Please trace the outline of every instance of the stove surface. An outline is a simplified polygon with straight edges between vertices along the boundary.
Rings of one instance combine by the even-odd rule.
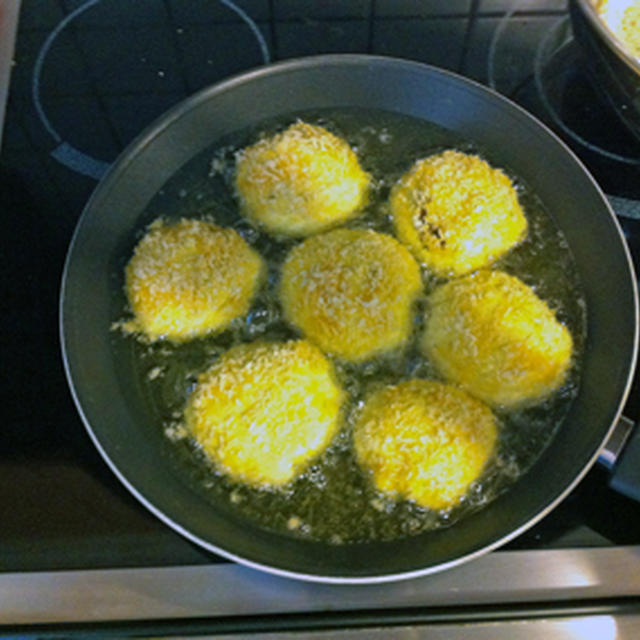
[[[473,0],[439,1],[352,0],[340,2],[266,0],[22,0],[0,158],[0,209],[3,213],[4,300],[2,332],[4,418],[0,438],[0,501],[4,513],[0,536],[0,573],[205,566],[227,562],[199,549],[168,528],[135,501],[104,464],[85,431],[67,388],[58,339],[58,297],[64,259],[77,219],[103,172],[142,129],[180,100],[223,78],[274,61],[317,53],[364,52],[408,58],[443,67],[489,85],[529,109],[563,137],[598,179],[617,212],[637,264],[640,259],[640,145],[617,126],[597,127],[612,116],[583,75],[579,55],[570,39],[565,0]],[[640,545],[640,506],[608,488],[607,470],[595,466],[566,500],[538,524],[496,553],[557,549],[606,549]],[[629,418],[640,418],[637,382],[626,407]],[[564,30],[550,45],[549,30]],[[568,125],[578,138],[563,131]]]

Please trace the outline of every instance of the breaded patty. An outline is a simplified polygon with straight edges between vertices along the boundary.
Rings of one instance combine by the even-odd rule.
[[[360,166],[356,155],[346,141],[323,128],[298,121],[283,132],[262,140],[238,153],[235,180],[236,189],[244,215],[270,232],[298,237],[309,235],[336,225],[355,216],[367,203],[370,177]]]
[[[156,221],[137,245],[125,272],[125,289],[135,319],[128,327],[143,333],[151,340],[165,338],[176,341],[182,341],[218,331],[227,327],[231,321],[247,312],[264,270],[263,260],[234,230],[221,228],[213,224],[193,219],[184,219],[174,225]]]
[[[236,480],[259,487],[283,486],[305,470],[308,464],[326,448],[339,428],[343,393],[336,381],[332,364],[315,346],[304,340],[281,343],[254,343],[233,347],[200,376],[196,388],[189,398],[185,413],[186,426],[219,470]]]
[[[461,389],[429,380],[413,379],[375,392],[367,398],[354,426],[353,439],[356,455],[361,466],[370,472],[374,484],[380,491],[393,497],[412,500],[425,507],[436,510],[453,507],[467,491],[469,487],[481,474],[493,453],[497,436],[497,425],[491,410],[483,403],[475,399]]]
[[[463,387],[473,395],[492,405],[515,407],[542,399],[563,384],[570,366],[573,347],[572,337],[568,329],[558,321],[553,311],[530,288],[517,278],[502,272],[485,270],[442,285],[430,295],[425,330],[420,343],[423,352],[437,367],[445,378]]]
[[[285,318],[324,351],[350,361],[361,361],[403,345],[412,329],[412,306],[422,287],[419,267],[409,251],[390,236],[369,230],[336,229],[307,239],[292,250],[284,263],[281,276],[280,295]]]
[[[527,221],[510,180],[500,169],[495,169],[479,157],[451,150],[417,161],[392,189],[390,203],[394,225],[399,239],[409,247],[420,262],[440,276],[458,276],[489,265],[526,237]]]

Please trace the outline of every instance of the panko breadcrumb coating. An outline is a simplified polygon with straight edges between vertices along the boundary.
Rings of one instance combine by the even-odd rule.
[[[356,455],[360,465],[371,473],[371,477],[377,489],[393,497],[412,500],[425,507],[436,510],[446,509],[456,505],[474,481],[478,479],[493,453],[498,431],[495,418],[488,407],[459,388],[428,380],[414,379],[375,392],[367,398],[354,426],[353,438]]]
[[[489,265],[526,237],[527,221],[518,201],[516,192],[510,180],[501,170],[492,168],[487,162],[476,156],[448,149],[442,153],[417,161],[393,188],[390,197],[391,213],[398,238],[410,248],[420,262],[440,276],[458,276]]]
[[[361,168],[356,155],[346,141],[323,128],[299,121],[283,132],[262,140],[238,153],[235,183],[242,211],[249,219],[274,233],[290,236],[305,236],[337,225],[353,217],[367,204],[370,176]]]
[[[412,330],[412,306],[422,287],[419,267],[407,249],[390,236],[369,230],[338,229],[309,238],[291,251],[282,268],[280,294],[285,318],[302,331],[304,335],[326,352],[350,361],[361,361],[403,345]]]
[[[234,319],[246,313],[264,271],[263,259],[234,230],[221,228],[211,223],[192,219],[184,219],[173,225],[155,221],[137,246],[125,272],[125,289],[135,319],[127,328],[142,332],[151,340],[166,339],[182,341],[222,330]]]
[[[625,10],[622,20],[619,33],[617,34],[629,49],[630,53],[637,58],[640,58],[640,2],[636,1]]]
[[[618,2],[606,0],[599,0],[594,3],[599,14],[607,26],[622,42],[627,47],[630,54],[640,59],[640,0],[627,0],[622,2]]]
[[[421,341],[422,351],[436,366],[446,379],[463,387],[470,393],[491,405],[514,408],[542,399],[563,384],[570,365],[573,347],[571,334],[544,302],[530,288],[517,278],[500,271],[480,271],[469,276],[449,282],[436,289],[430,297],[425,329]]]
[[[336,381],[332,364],[315,346],[304,340],[282,343],[250,343],[231,348],[200,377],[196,388],[189,398],[185,413],[186,426],[220,471],[239,481],[259,487],[278,487],[286,484],[303,472],[307,465],[325,449],[339,428],[343,393]]]

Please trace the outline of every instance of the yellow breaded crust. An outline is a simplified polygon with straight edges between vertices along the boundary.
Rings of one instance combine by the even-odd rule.
[[[370,472],[375,486],[381,491],[394,497],[412,500],[425,507],[436,510],[450,508],[456,504],[482,472],[493,453],[497,437],[497,425],[491,410],[484,404],[458,388],[433,381],[414,379],[381,390],[368,397],[354,427],[353,439],[357,458],[362,467]]]
[[[595,0],[594,3],[597,11],[606,25],[622,42],[628,48],[628,52],[635,57],[640,58],[640,0],[629,0],[626,2],[610,2],[607,0]]]
[[[623,41],[628,48],[630,53],[637,58],[640,58],[640,2],[636,2],[627,7],[622,18],[620,30],[617,34],[619,38]]]
[[[285,318],[324,351],[350,361],[361,361],[403,345],[412,330],[412,306],[422,287],[419,267],[408,250],[390,236],[369,230],[336,229],[307,239],[292,250],[283,265],[281,277],[280,296]]]
[[[134,317],[133,330],[143,332],[151,340],[166,338],[175,341],[182,341],[222,330],[234,319],[246,313],[264,271],[263,260],[235,230],[222,228],[207,222],[191,219],[184,219],[174,225],[156,221],[138,244],[125,270],[125,288]]]
[[[316,347],[304,340],[282,343],[254,343],[233,347],[199,378],[197,386],[189,398],[185,413],[185,424],[220,471],[239,481],[259,487],[283,486],[305,470],[308,464],[326,448],[339,428],[343,393],[336,381],[332,364]]]
[[[528,224],[511,181],[502,171],[493,168],[479,157],[451,150],[417,161],[393,188],[390,198],[392,216],[398,238],[409,247],[420,262],[440,276],[458,276],[489,265],[525,238]]]
[[[370,176],[361,168],[356,155],[347,142],[321,127],[298,121],[282,133],[262,140],[240,152],[237,158],[235,184],[242,211],[250,220],[263,226],[270,232],[292,236],[305,236],[337,225],[353,217],[367,204]]]
[[[434,363],[445,378],[460,385],[473,395],[492,405],[513,408],[541,400],[564,383],[571,361],[573,342],[570,332],[531,288],[515,277],[499,271],[480,271],[469,276],[449,282],[435,290],[430,297],[425,329],[421,341],[421,350]]]

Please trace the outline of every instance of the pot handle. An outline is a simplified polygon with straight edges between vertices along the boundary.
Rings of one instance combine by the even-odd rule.
[[[600,455],[598,461],[610,470],[611,474],[609,485],[616,491],[628,497],[640,502],[640,428],[635,428],[635,423],[622,415]]]

